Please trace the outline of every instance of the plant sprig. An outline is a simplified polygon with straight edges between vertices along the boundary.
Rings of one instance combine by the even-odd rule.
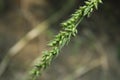
[[[76,28],[81,21],[85,16],[90,16],[91,12],[93,12],[94,7],[96,9],[98,8],[98,4],[103,2],[100,0],[87,0],[89,1],[85,1],[85,5],[81,7],[80,5],[79,9],[76,10],[75,13],[72,14],[71,18],[70,18],[62,23],[61,26],[62,26],[62,30],[60,31],[58,35],[54,36],[56,37],[47,45],[51,47],[51,50],[47,51],[44,51],[43,54],[42,58],[40,62],[41,63],[37,63],[32,70],[32,76],[31,74],[32,78],[30,79],[35,80],[36,80],[39,75],[41,75],[42,71],[46,69],[51,63],[54,58],[58,55],[62,47],[67,44],[70,40],[72,36],[76,36],[77,32],[77,29]]]

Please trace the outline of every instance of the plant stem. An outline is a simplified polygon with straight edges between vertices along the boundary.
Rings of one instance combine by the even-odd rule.
[[[51,63],[54,58],[58,55],[62,47],[68,43],[69,43],[70,40],[72,36],[76,36],[77,32],[77,29],[76,28],[78,25],[82,20],[85,16],[89,16],[95,7],[96,9],[98,8],[98,4],[103,2],[100,0],[89,0],[87,1],[86,1],[84,6],[80,7],[78,7],[80,8],[76,10],[74,14],[72,14],[71,18],[70,18],[61,24],[62,28],[62,30],[58,33],[60,34],[56,35],[54,39],[48,44],[51,48],[52,49],[48,51],[44,51],[43,54],[42,58],[40,63],[36,64],[34,68],[32,70],[32,78],[30,79],[35,80],[36,80],[39,75],[41,75],[42,71],[46,69]]]

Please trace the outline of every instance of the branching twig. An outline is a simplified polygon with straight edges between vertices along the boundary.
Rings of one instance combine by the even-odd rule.
[[[58,33],[60,34],[56,35],[52,42],[49,43],[49,45],[51,48],[52,49],[48,51],[44,51],[43,54],[42,58],[40,63],[36,64],[32,71],[32,76],[31,74],[32,78],[30,79],[34,80],[38,79],[37,78],[42,72],[44,70],[48,67],[53,59],[57,56],[60,51],[62,47],[70,41],[71,36],[75,36],[77,32],[77,29],[76,28],[81,21],[86,15],[89,16],[92,11],[93,13],[93,9],[96,8],[97,10],[98,3],[102,3],[102,1],[100,0],[90,0],[86,1],[84,6],[79,8],[73,15],[72,13],[72,17],[66,21],[61,24],[62,28],[62,30]]]

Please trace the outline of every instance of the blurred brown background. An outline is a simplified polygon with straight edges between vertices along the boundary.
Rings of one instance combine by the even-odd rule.
[[[61,28],[60,23],[64,21],[70,17],[70,14],[74,12],[79,6],[80,5],[84,5],[84,0],[29,0],[0,0],[0,64],[0,80],[26,80],[28,76],[28,72],[31,68],[31,66],[36,59],[41,56],[43,50],[49,49],[46,45],[52,38],[53,40],[53,36],[57,34]],[[39,79],[40,80],[120,80],[120,68],[119,70],[120,62],[120,24],[119,20],[120,16],[120,12],[119,7],[120,7],[119,0],[104,0],[102,5],[101,3],[98,10],[96,10],[92,13],[90,18],[85,18],[78,27],[78,33],[77,37],[73,38],[72,39],[68,45],[63,48],[59,56],[54,60],[50,66],[42,75]]]

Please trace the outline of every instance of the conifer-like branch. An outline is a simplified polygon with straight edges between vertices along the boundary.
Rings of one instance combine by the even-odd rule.
[[[43,54],[42,58],[40,62],[41,63],[36,64],[32,71],[32,80],[36,80],[39,75],[41,75],[42,71],[46,69],[51,63],[54,58],[58,55],[62,47],[69,42],[71,37],[74,36],[76,36],[77,32],[77,29],[76,28],[81,21],[85,16],[90,16],[91,12],[93,12],[94,7],[96,9],[98,8],[98,4],[103,2],[100,0],[89,0],[87,1],[86,1],[84,6],[80,7],[78,7],[80,8],[76,10],[74,14],[72,14],[71,18],[67,20],[61,24],[62,28],[62,29],[59,33],[59,34],[55,36],[55,38],[47,45],[51,47],[51,50],[47,51],[44,51]]]

